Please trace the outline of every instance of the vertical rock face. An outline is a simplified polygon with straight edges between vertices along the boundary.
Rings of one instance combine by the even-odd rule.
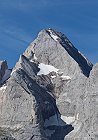
[[[4,82],[8,79],[9,79],[11,71],[11,69],[8,69],[8,66],[6,61],[0,61],[0,85],[4,84]]]
[[[3,77],[7,68],[8,68],[7,63],[6,61],[0,61],[0,79],[1,81]]]
[[[0,140],[5,140],[3,139],[12,140],[98,140],[98,132],[97,128],[98,120],[98,104],[97,94],[98,90],[98,63],[94,66],[76,49],[64,34],[51,29],[46,30],[42,30],[38,35],[38,36],[30,45],[26,50],[23,55],[21,55],[19,60],[16,64],[9,76],[10,77],[7,81],[5,80],[3,84],[0,88]]]
[[[96,64],[95,64],[90,74],[89,78],[87,82],[87,98],[86,98],[87,100],[85,102],[85,109],[87,106],[88,110],[86,113],[86,129],[88,134],[91,139],[97,140],[98,138],[98,128],[97,130],[98,126],[98,63]]]

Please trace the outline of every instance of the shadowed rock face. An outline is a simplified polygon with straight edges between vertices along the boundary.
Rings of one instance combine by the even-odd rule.
[[[7,63],[6,61],[0,61],[0,80],[2,80],[2,78],[4,75],[7,68],[8,68]]]
[[[0,87],[0,140],[97,140],[98,138],[97,123],[98,125],[98,101],[97,97],[98,87],[98,63],[94,66],[82,55],[62,33],[55,31],[51,29],[43,30],[38,34],[38,38],[34,40],[26,50],[23,55],[21,55],[19,60],[13,69],[9,79]]]

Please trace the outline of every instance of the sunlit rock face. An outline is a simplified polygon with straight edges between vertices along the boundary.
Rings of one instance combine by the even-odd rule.
[[[1,78],[2,82],[0,89],[0,140],[97,140],[98,138],[97,123],[98,125],[98,111],[97,107],[98,101],[97,97],[98,93],[98,63],[94,67],[91,62],[78,51],[68,39],[65,35],[52,29],[47,29],[41,31],[36,39],[35,39],[21,56],[12,71],[8,69],[7,65],[3,70],[3,73]],[[8,76],[3,76],[6,74]],[[1,62],[0,67],[1,69]]]

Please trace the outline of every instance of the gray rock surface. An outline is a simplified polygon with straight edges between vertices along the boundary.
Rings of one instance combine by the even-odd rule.
[[[50,30],[42,30],[38,35],[37,39],[34,40],[34,42],[32,42],[25,52],[25,55],[29,58],[31,58],[31,51],[33,51],[38,59],[38,61],[46,64],[50,64],[56,67],[61,70],[65,74],[71,76],[71,77],[75,75],[80,74],[80,71],[86,75],[87,76],[89,76],[89,73],[92,68],[92,64],[84,57],[83,56],[72,44],[67,38],[64,34],[56,32],[57,31],[52,30],[48,29]],[[52,32],[53,35],[58,37],[58,40],[55,41],[50,34]]]
[[[2,78],[4,75],[7,68],[8,68],[7,63],[6,61],[0,61],[0,80],[2,80]]]
[[[9,79],[0,87],[0,140],[98,140],[98,77],[98,63],[94,66],[76,49],[64,34],[51,29],[43,30],[38,34],[38,38],[34,40],[26,50],[23,55],[21,55],[19,60],[13,69]]]

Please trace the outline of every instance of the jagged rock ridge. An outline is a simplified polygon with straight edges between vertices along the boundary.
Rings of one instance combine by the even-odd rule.
[[[26,50],[23,55],[21,55],[19,60],[16,64],[11,73],[9,80],[8,78],[1,84],[3,84],[0,88],[0,139],[2,140],[6,139],[11,140],[98,140],[97,123],[98,123],[97,119],[98,113],[97,108],[98,96],[97,98],[98,90],[98,63],[93,67],[92,63],[87,60],[72,44],[63,34],[52,29],[48,29],[46,30],[42,30],[38,35],[38,36],[30,45]],[[3,75],[4,77],[5,69]]]

